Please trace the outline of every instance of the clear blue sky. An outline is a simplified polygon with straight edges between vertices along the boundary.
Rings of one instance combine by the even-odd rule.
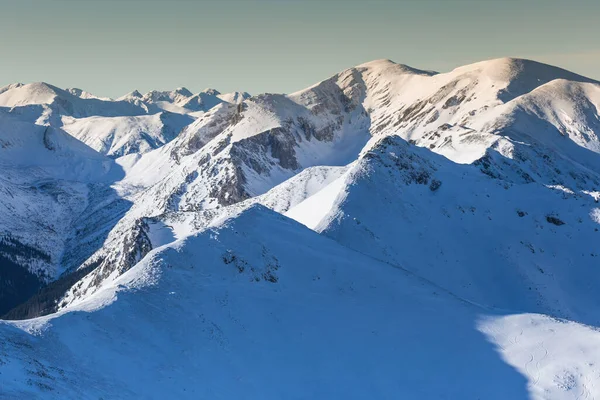
[[[419,68],[446,71],[460,65],[485,59],[507,56],[530,58],[560,66],[600,80],[600,0],[503,0],[425,0],[421,1],[317,0],[197,0],[123,0],[119,1],[71,0],[0,0],[0,55],[0,85],[16,82],[46,81],[61,87],[79,87],[99,95],[116,97],[132,90],[169,89],[184,85],[194,92],[210,86],[222,91],[243,90],[253,93],[296,91],[346,68],[377,58],[387,58]]]

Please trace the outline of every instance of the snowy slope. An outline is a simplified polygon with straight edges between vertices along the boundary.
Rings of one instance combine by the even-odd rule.
[[[118,157],[133,153],[143,153],[159,147],[172,140],[186,126],[195,120],[187,115],[176,114],[167,112],[162,112],[157,114],[138,116],[114,117],[99,117],[77,118],[63,117],[63,129],[73,136],[100,153],[113,157]]]
[[[505,129],[509,129],[525,137],[535,135],[544,134],[544,141],[563,151],[568,144],[565,139],[569,139],[579,146],[596,153],[600,153],[600,140],[598,134],[600,127],[600,119],[598,112],[600,101],[600,85],[596,83],[583,83],[570,81],[563,79],[556,79],[524,95],[520,98],[508,104],[508,110],[504,118],[507,122]],[[542,127],[539,121],[543,121]]]
[[[287,397],[291,392],[298,398],[406,398],[450,396],[454,398],[525,398],[525,378],[500,360],[494,348],[474,326],[482,310],[463,302],[414,277],[345,248],[263,208],[253,208],[225,224],[187,238],[155,252],[107,288],[76,307],[83,311],[66,313],[52,318],[28,321],[13,325],[40,336],[34,336],[7,325],[0,325],[3,392],[9,398],[38,396],[45,398],[162,398],[167,397],[188,398],[262,398]],[[471,385],[455,384],[469,380]]]
[[[599,332],[584,326],[531,314],[512,315],[471,304],[421,278],[348,249],[262,207],[253,207],[231,220],[152,252],[146,259],[109,286],[73,308],[52,317],[0,325],[2,389],[6,398],[36,397],[45,398],[150,398],[262,398],[287,397],[291,392],[298,398],[400,398],[573,399],[581,394],[600,395],[593,384],[599,371],[595,361]]]
[[[595,199],[574,186],[550,185],[533,171],[520,169],[519,158],[512,159],[499,155],[489,161],[485,159],[476,166],[463,166],[409,144],[398,137],[390,136],[376,142],[346,174],[287,212],[289,216],[353,249],[410,270],[473,302],[511,310],[529,310],[593,324],[599,322],[594,310],[600,305],[600,299],[592,283],[600,278],[595,268],[600,256],[594,244],[600,236],[597,214],[599,209]],[[588,183],[597,191],[599,178],[597,172]],[[540,158],[537,163],[547,162],[552,167],[569,168]]]
[[[147,219],[148,227],[148,236],[153,248],[171,243],[205,227],[232,217],[252,206],[258,204],[265,206],[279,213],[284,213],[320,191],[345,173],[349,169],[345,167],[325,167],[321,166],[307,168],[293,177],[263,194],[226,207],[194,211],[186,211],[170,212],[152,217]]]
[[[375,134],[398,134],[420,146],[427,147],[457,162],[470,163],[481,157],[494,140],[497,134],[520,140],[520,136],[514,137],[509,125],[515,107],[530,104],[529,94],[543,91],[547,87],[566,80],[572,87],[589,87],[585,95],[569,96],[568,92],[564,92],[563,101],[573,109],[597,107],[599,101],[591,88],[599,88],[597,82],[555,67],[527,60],[505,58],[482,62],[458,68],[448,73],[434,75],[422,73],[407,74],[405,67],[383,60],[357,67],[370,91],[365,102],[366,107],[373,110],[371,114],[371,131]],[[547,125],[555,126],[546,118],[552,109],[558,111],[555,104],[545,104],[546,112],[539,112],[532,123],[535,129],[526,133],[541,141],[552,141],[555,136],[560,136],[559,129],[550,130],[544,129],[545,136],[539,137],[536,131]],[[597,123],[598,118],[590,114],[590,118],[575,129],[584,129]]]

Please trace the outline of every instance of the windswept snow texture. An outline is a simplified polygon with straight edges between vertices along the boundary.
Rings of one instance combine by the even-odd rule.
[[[0,214],[0,311],[14,321],[0,323],[0,398],[243,398],[567,399],[600,398],[599,310],[600,252],[600,83],[559,68],[527,60],[504,58],[463,66],[445,74],[421,70],[382,59],[350,68],[297,93],[249,95],[244,92],[222,94],[213,88],[194,94],[182,87],[171,91],[132,92],[114,101],[76,89],[63,90],[45,83],[0,87],[0,204],[7,212]]]

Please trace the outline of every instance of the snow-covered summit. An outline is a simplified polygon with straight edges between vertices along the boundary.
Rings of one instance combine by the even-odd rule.
[[[51,85],[44,82],[34,82],[36,83],[24,84],[17,84],[6,86],[1,90],[0,97],[0,106],[7,107],[23,106],[33,104],[50,104],[57,96],[70,94],[68,92]]]
[[[205,89],[201,91],[201,93],[205,93],[209,95],[213,95],[216,96],[221,94],[222,93],[217,90],[209,87],[210,88],[205,88]]]
[[[399,73],[404,73],[420,75],[426,75],[431,76],[439,73],[438,72],[425,70],[421,70],[404,64],[400,64],[388,59],[378,59],[361,64],[354,67],[357,69],[366,69],[373,70],[378,72],[382,72],[386,70],[392,70]]]
[[[228,103],[237,104],[242,102],[247,99],[251,97],[251,96],[248,92],[244,92],[234,91],[236,92],[232,92],[218,95],[219,98]]]
[[[140,99],[144,96],[136,89],[118,98],[117,100],[121,100],[122,101],[130,99]]]
[[[67,88],[66,91],[78,97],[85,99],[97,99],[110,101],[112,100],[111,98],[103,97],[99,97],[91,93],[90,93],[78,88]]]

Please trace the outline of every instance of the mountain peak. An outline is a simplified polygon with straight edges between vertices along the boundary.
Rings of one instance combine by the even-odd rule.
[[[252,96],[249,93],[245,92],[240,92],[236,91],[234,92],[222,94],[217,95],[220,99],[226,102],[236,104],[240,103]]]
[[[111,100],[110,98],[102,98],[95,95],[91,93],[78,88],[66,88],[65,91],[77,97],[84,99],[90,99]]]
[[[366,67],[364,68],[381,67],[385,67],[390,66],[398,64],[389,59],[377,59],[375,60],[374,60],[357,65],[357,68]]]
[[[174,93],[187,97],[189,97],[193,96],[193,93],[186,88],[184,87],[179,87],[174,90]]]
[[[23,84],[13,84],[0,90],[0,105],[9,107],[29,105],[32,104],[47,104],[52,103],[55,97],[59,96],[59,94],[69,96],[69,93],[45,82],[33,82],[35,83]]]
[[[356,68],[360,69],[385,70],[394,70],[399,73],[405,74],[428,75],[434,75],[438,73],[434,71],[422,70],[409,66],[409,65],[397,63],[389,59],[378,59],[358,65]]]
[[[19,88],[23,86],[24,86],[24,84],[19,82],[17,83],[12,83],[0,88],[0,94],[12,89]]]
[[[538,82],[548,82],[555,79],[563,79],[580,82],[596,82],[594,80],[555,66],[527,59],[510,57],[504,57],[479,62],[463,66],[457,68],[452,72],[463,72],[476,70],[480,71],[485,75],[495,80],[510,81],[518,79],[522,80],[526,79]]]
[[[50,91],[55,93],[60,92],[64,91],[63,90],[57,87],[46,82],[41,81],[39,82],[35,82],[27,84],[24,85],[19,87],[25,89],[26,87],[29,91],[33,92],[37,92],[41,91],[50,92]]]
[[[491,81],[498,87],[505,87],[498,94],[498,98],[504,102],[509,101],[533,90],[553,80],[560,79],[584,83],[599,83],[589,78],[588,78],[558,67],[531,60],[511,57],[500,58],[487,60],[459,67],[450,72],[449,74],[459,76],[465,74],[474,74],[481,78],[485,78]]]
[[[203,90],[199,93],[205,93],[211,95],[216,96],[221,94],[218,90],[211,88],[207,88]]]

